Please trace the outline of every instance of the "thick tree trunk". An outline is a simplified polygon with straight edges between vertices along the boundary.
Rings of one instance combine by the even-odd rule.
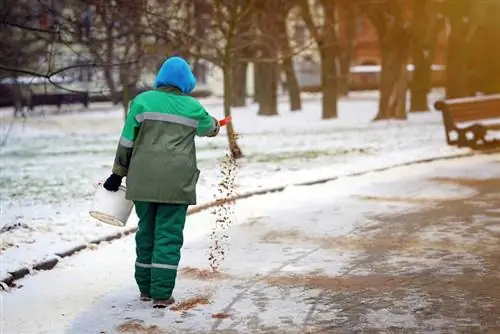
[[[348,95],[349,89],[350,68],[354,46],[354,43],[356,39],[356,28],[357,24],[356,17],[356,11],[355,6],[351,3],[346,3],[347,8],[346,9],[347,12],[345,17],[346,33],[345,43],[343,43],[342,48],[340,60],[340,70],[339,91],[339,95],[344,96]]]
[[[411,94],[410,111],[417,112],[424,112],[429,110],[428,99],[428,94],[431,89],[431,77],[432,73],[431,68],[432,62],[431,41],[436,39],[436,36],[428,36],[435,30],[428,27],[432,23],[427,14],[428,0],[413,0],[413,15],[414,19],[413,30],[413,34],[415,41],[412,46],[412,58],[414,66],[414,70],[412,74],[411,85]]]
[[[290,111],[300,111],[302,108],[301,98],[300,93],[300,89],[293,65],[293,61],[292,58],[285,58],[283,62],[283,69],[285,73],[286,77],[287,90],[289,98],[290,104]]]
[[[258,115],[273,116],[278,115],[277,97],[278,79],[278,75],[277,64],[273,62],[264,62],[260,64],[261,70],[260,74],[261,78],[260,82],[260,86],[259,108]]]
[[[232,66],[228,64],[228,65],[223,68],[223,89],[224,93],[223,102],[224,115],[227,117],[231,115],[231,107],[232,85]],[[237,136],[234,130],[232,122],[230,122],[226,125],[226,129],[229,146],[230,151],[233,158],[236,159],[241,158],[243,155],[241,150],[237,142]]]
[[[140,78],[139,71],[140,63],[139,60],[134,64],[126,65],[124,64],[120,66],[119,73],[120,82],[123,88],[121,100],[123,106],[125,121],[127,118],[129,105],[136,93],[135,90],[138,82]]]
[[[283,70],[286,76],[286,83],[290,104],[290,111],[297,111],[301,110],[302,106],[301,102],[300,89],[296,75],[293,65],[293,60],[292,49],[291,49],[287,32],[286,20],[281,20],[280,25],[280,38],[281,50],[283,58]]]
[[[244,62],[238,62],[233,65],[232,74],[232,84],[231,107],[242,107],[246,105],[247,89],[247,73],[248,63]]]
[[[342,96],[347,96],[349,92],[349,85],[350,69],[350,65],[351,57],[349,53],[348,55],[348,51],[342,51],[341,62],[340,74],[339,85],[339,95]]]
[[[103,70],[104,78],[107,86],[110,92],[111,100],[114,105],[116,105],[119,103],[120,99],[117,94],[116,87],[113,77],[112,72],[112,68],[110,67],[105,67]]]
[[[261,98],[262,88],[262,78],[263,80],[262,71],[262,64],[258,62],[258,58],[253,64],[254,84],[254,92],[253,99],[255,103],[259,103],[262,97]]]
[[[335,28],[335,13],[333,3],[330,1],[324,1],[325,20],[324,27],[323,39],[319,46],[320,50],[321,62],[322,102],[322,119],[326,119],[337,118],[337,102],[339,93],[338,88],[338,70],[337,63],[339,59],[338,49],[338,43]]]
[[[321,73],[322,95],[322,119],[326,119],[337,118],[338,85],[336,66],[336,61],[335,52],[329,48],[324,48],[320,50],[321,58]]]
[[[258,101],[259,105],[258,115],[273,116],[278,115],[277,98],[277,94],[279,79],[278,64],[272,59],[276,59],[279,45],[263,39],[262,47],[259,59],[256,60],[261,61],[259,65],[259,97]],[[274,24],[274,18],[267,14],[262,17],[260,21],[262,31],[266,31],[270,34],[276,34],[277,30]]]
[[[401,38],[391,38],[392,42],[381,43],[382,59],[382,66],[380,80],[380,92],[379,109],[378,114],[374,120],[399,119],[407,119],[406,106],[406,96],[408,80],[407,63],[407,48],[405,40]],[[387,34],[405,35],[398,33],[395,29]]]
[[[104,70],[104,75],[106,83],[110,91],[111,100],[115,106],[120,102],[120,98],[118,92],[116,91],[116,87],[113,74],[114,67],[104,67],[103,72]],[[105,53],[106,57],[106,61],[110,64],[115,62],[114,53],[113,53],[115,45],[113,35],[113,25],[109,23],[106,29],[106,48]],[[97,48],[96,53],[100,53],[102,51]]]
[[[468,4],[463,1],[452,2],[449,7],[450,23],[451,30],[448,39],[448,49],[446,75],[446,98],[452,98],[463,97],[469,95],[467,75],[468,76],[467,70],[468,46],[465,39],[469,30],[468,9]]]
[[[500,93],[500,47],[491,47],[491,41],[500,41],[500,3],[495,3],[491,2],[489,6],[485,19],[484,34],[481,39],[482,43],[482,50],[479,51],[483,58],[479,65],[480,65],[480,72],[483,73],[483,81],[481,85],[481,90],[487,94],[496,94]]]
[[[428,94],[431,89],[431,82],[432,70],[431,72],[432,59],[429,58],[430,54],[428,50],[424,50],[419,48],[413,52],[413,57],[414,69],[411,82],[411,90],[410,111],[415,112],[424,112],[429,111]]]

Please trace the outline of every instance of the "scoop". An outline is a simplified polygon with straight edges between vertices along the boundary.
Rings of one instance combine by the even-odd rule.
[[[232,117],[230,116],[226,116],[228,117],[223,118],[225,119],[219,120],[219,124],[221,127],[226,125],[230,122],[231,122]]]

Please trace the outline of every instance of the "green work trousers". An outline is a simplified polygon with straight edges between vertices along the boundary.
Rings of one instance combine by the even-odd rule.
[[[181,255],[181,250],[183,243],[183,231],[185,223],[188,205],[145,202],[141,202],[135,201],[135,208],[139,219],[138,228],[136,234],[136,251],[135,278],[140,292],[148,295],[155,299],[167,299],[171,297],[175,284],[177,274],[177,270]]]

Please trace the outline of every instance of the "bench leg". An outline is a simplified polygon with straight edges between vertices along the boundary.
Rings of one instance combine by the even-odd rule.
[[[467,137],[467,132],[469,132],[465,129],[457,129],[457,132],[458,136],[457,141],[458,147],[466,147],[470,146],[470,144]]]
[[[459,147],[465,147],[478,148],[486,144],[486,140],[487,128],[479,124],[474,124],[474,125],[458,130],[458,137]]]

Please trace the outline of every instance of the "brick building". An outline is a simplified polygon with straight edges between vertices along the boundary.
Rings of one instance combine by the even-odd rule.
[[[346,8],[339,7],[337,13],[337,23],[338,41],[340,45],[341,52],[345,52],[351,44],[349,83],[350,89],[377,89],[381,62],[381,53],[379,39],[376,29],[367,17],[358,12],[354,14],[348,12]],[[299,84],[303,87],[314,89],[320,85],[320,66],[319,55],[314,45],[294,60],[298,76]],[[439,33],[433,56],[432,77],[433,86],[440,86],[444,83],[447,46],[447,33],[445,27]],[[301,20],[299,11],[294,18],[291,38],[293,45],[299,47],[305,46],[312,37]],[[407,1],[406,15],[412,15],[411,1]],[[411,52],[407,64],[412,64]],[[433,8],[427,8],[428,13],[432,13]],[[409,65],[409,72],[413,68]]]
[[[367,17],[361,16],[356,19],[355,38],[352,57],[351,61],[351,65],[381,65],[381,56],[377,32],[375,28]],[[444,29],[439,33],[434,56],[433,64],[442,65],[446,64],[447,37],[446,30]],[[338,37],[342,40],[347,39],[346,29],[340,28],[341,33]],[[411,57],[408,62],[411,63]]]

